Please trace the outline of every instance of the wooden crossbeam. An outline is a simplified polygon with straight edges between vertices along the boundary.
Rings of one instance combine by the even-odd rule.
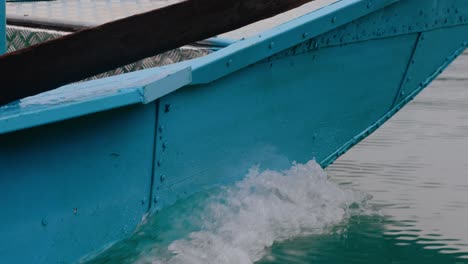
[[[186,1],[91,28],[82,30],[63,37],[0,56],[0,105],[56,88],[69,83],[75,82],[166,51],[236,29],[254,22],[271,17],[297,7],[313,0],[186,0]]]

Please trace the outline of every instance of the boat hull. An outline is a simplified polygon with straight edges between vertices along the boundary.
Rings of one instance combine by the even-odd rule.
[[[0,226],[0,254],[6,262],[29,263],[72,262],[128,235],[147,213],[154,213],[195,192],[220,184],[226,184],[241,179],[253,165],[265,169],[282,169],[290,167],[293,162],[305,162],[315,158],[324,168],[380,126],[415,96],[468,46],[468,8],[462,0],[431,0],[375,1],[371,7],[367,1],[344,0],[261,35],[241,41],[203,58],[169,66],[173,70],[191,67],[190,85],[154,97],[139,104],[116,108],[80,117],[70,112],[69,120],[60,122],[56,118],[46,121],[54,109],[42,109],[33,113],[45,122],[31,129],[27,124],[18,125],[0,136],[0,206],[4,225]],[[4,118],[0,125],[5,126],[22,117],[21,111],[17,116]]]
[[[0,139],[0,167],[2,200],[0,203],[4,211],[2,219],[0,256],[5,263],[55,263],[59,260],[67,262],[78,259],[84,254],[95,248],[99,248],[132,232],[149,208],[149,197],[152,175],[155,110],[154,106],[134,106],[68,121],[4,135]]]

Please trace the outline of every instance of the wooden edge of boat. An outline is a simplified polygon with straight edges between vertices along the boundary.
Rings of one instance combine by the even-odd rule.
[[[0,72],[6,73],[0,76],[0,83],[4,84],[4,88],[0,92],[0,105],[1,105],[91,77],[154,55],[233,30],[238,28],[287,11],[314,0],[245,0],[241,1],[233,0],[190,0],[178,2],[159,8],[106,23],[92,28],[88,28],[0,56]],[[21,77],[14,73],[14,69],[22,68]]]

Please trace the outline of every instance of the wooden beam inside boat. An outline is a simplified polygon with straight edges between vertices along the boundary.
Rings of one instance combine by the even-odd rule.
[[[21,50],[4,55],[0,57],[0,105],[43,92],[105,72],[150,56],[236,29],[260,20],[265,19],[297,7],[314,0],[188,0],[173,5],[108,23],[94,28],[85,29],[69,35]]]

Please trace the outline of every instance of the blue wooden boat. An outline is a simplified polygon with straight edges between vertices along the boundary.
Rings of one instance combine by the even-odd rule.
[[[378,128],[436,78],[468,46],[468,6],[466,0],[341,0],[257,35],[235,41],[223,48],[202,57],[182,62],[69,85],[0,107],[0,203],[2,223],[0,227],[0,258],[2,263],[64,263],[73,262],[129,235],[144,217],[200,190],[238,180],[254,165],[271,169],[285,169],[294,161],[302,163],[315,158],[324,168],[349,149]],[[5,1],[0,6],[0,51],[5,51]]]

